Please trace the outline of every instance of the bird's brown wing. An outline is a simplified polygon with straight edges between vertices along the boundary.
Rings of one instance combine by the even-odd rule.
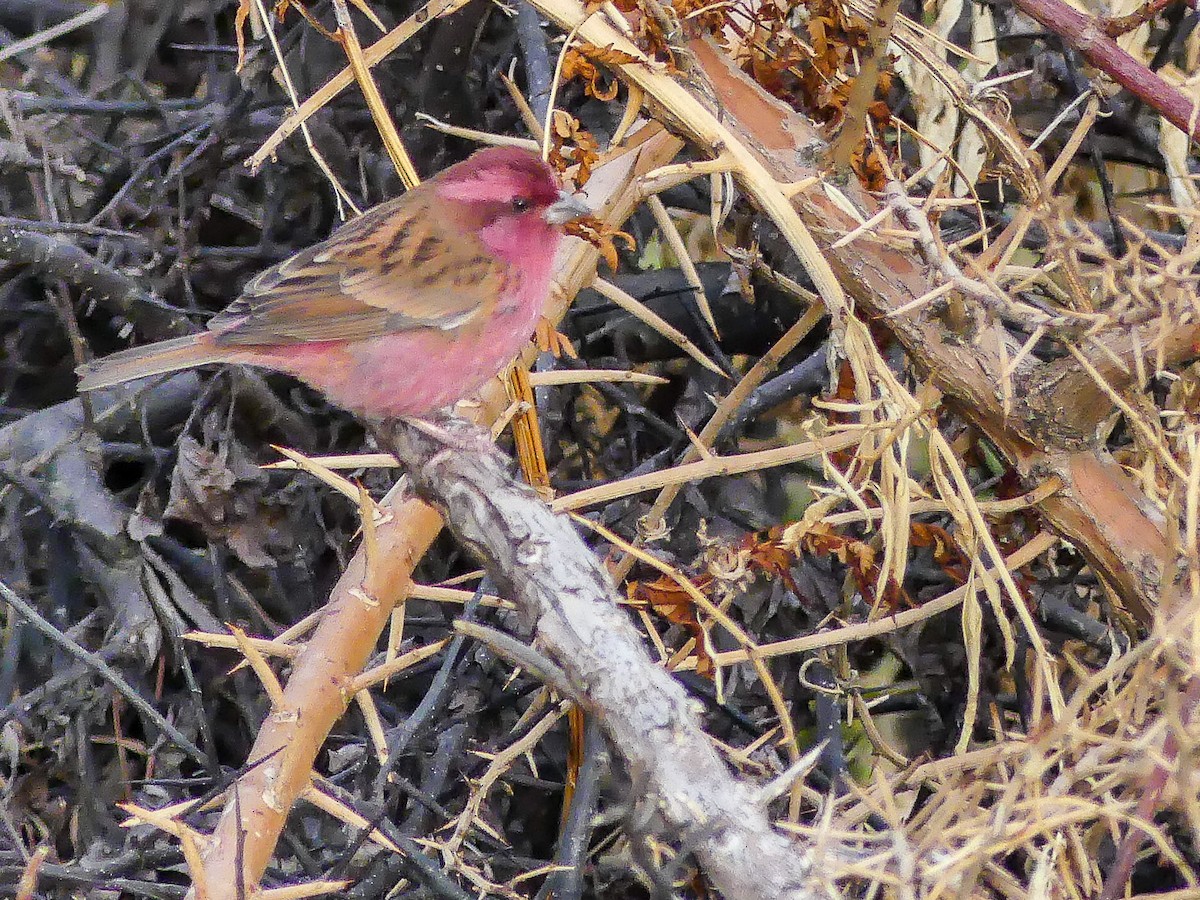
[[[435,214],[420,188],[402,198],[384,203],[342,226],[323,242],[305,250],[254,278],[236,301],[208,324],[218,335],[217,344],[267,344],[366,339],[388,333],[423,328],[451,330],[486,312],[505,288],[506,266],[492,255],[474,234],[457,229],[448,216]]]

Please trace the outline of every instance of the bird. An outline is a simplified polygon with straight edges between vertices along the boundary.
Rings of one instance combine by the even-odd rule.
[[[255,276],[232,303],[196,334],[128,349],[78,367],[81,392],[212,363],[244,364],[285,372],[315,388],[337,407],[371,419],[426,419],[472,395],[507,365],[530,339],[549,292],[553,262],[565,224],[590,212],[585,202],[561,188],[554,172],[539,156],[523,148],[498,146],[482,149],[394,199],[378,205],[340,226],[327,238]]]

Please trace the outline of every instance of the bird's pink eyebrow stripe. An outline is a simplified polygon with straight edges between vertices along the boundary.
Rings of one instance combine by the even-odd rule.
[[[492,202],[517,195],[530,186],[531,179],[517,173],[505,172],[491,172],[487,178],[470,178],[461,180],[447,181],[439,186],[438,193],[446,198],[464,202],[477,201]]]

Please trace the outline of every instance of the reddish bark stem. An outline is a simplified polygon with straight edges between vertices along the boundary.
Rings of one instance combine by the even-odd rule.
[[[1150,0],[1129,15],[1103,18],[1103,30],[1108,36],[1114,39],[1139,27],[1155,18],[1166,8],[1180,0]]]
[[[1091,64],[1104,72],[1186,134],[1195,139],[1200,138],[1200,131],[1194,121],[1195,102],[1120,47],[1105,31],[1105,22],[1077,11],[1060,0],[1014,0],[1018,8],[1057,35],[1069,46],[1081,53]]]

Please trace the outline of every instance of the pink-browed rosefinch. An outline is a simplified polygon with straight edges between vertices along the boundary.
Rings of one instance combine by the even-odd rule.
[[[538,156],[519,148],[492,148],[479,151],[396,199],[381,204],[337,229],[330,237],[256,276],[226,310],[212,319],[206,332],[127,350],[80,367],[80,390],[93,390],[133,379],[211,363],[242,363],[288,372],[315,388],[340,407],[372,417],[422,417],[473,394],[515,356],[531,335],[548,293],[552,265],[565,223],[589,212],[582,202],[561,191],[553,171]]]

